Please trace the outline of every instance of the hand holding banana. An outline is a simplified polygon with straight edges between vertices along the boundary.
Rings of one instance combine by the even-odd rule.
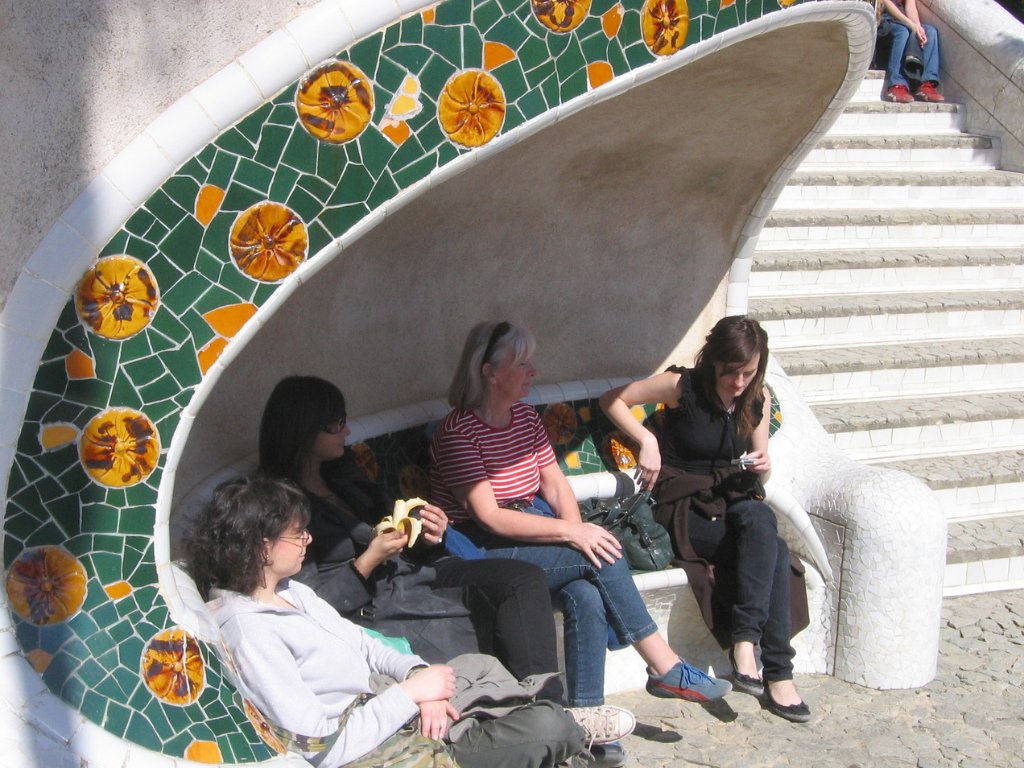
[[[423,526],[421,519],[412,515],[416,510],[427,505],[427,502],[420,498],[414,498],[407,500],[396,499],[392,514],[383,518],[373,529],[376,536],[389,531],[399,531],[407,534],[407,546],[412,547],[422,532]]]

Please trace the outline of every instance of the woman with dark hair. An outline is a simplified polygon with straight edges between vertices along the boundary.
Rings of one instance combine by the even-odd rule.
[[[565,659],[570,706],[591,706],[603,703],[605,656],[610,626],[619,643],[632,645],[648,664],[647,690],[653,695],[701,702],[719,698],[729,691],[729,684],[710,677],[683,661],[660,635],[639,594],[615,536],[599,526],[583,522],[575,496],[558,465],[536,410],[524,401],[536,372],[531,360],[535,343],[528,330],[508,323],[483,322],[471,329],[448,395],[453,409],[435,431],[432,442],[432,492],[434,501],[447,512],[453,524],[492,559],[529,561],[544,569],[551,592],[559,597],[564,616]]]
[[[291,578],[300,570],[311,538],[306,526],[310,518],[307,496],[288,482],[262,477],[229,481],[218,487],[187,544],[190,571],[213,614],[242,690],[267,719],[275,738],[316,766],[336,768],[360,759],[359,766],[391,764],[391,758],[423,755],[424,765],[453,766],[452,757],[464,768],[552,766],[582,752],[586,738],[608,739],[621,733],[598,735],[577,723],[575,715],[554,702],[533,700],[534,684],[516,682],[488,656],[458,657],[448,665],[428,665],[422,658],[396,651],[343,618],[309,588]],[[371,675],[388,677],[393,683],[381,686]]]
[[[420,510],[423,534],[409,553],[407,534],[396,530],[374,536],[373,527],[394,508],[382,490],[361,471],[345,444],[348,433],[346,405],[342,392],[331,383],[314,376],[292,376],[279,381],[265,405],[259,432],[259,472],[293,481],[306,493],[311,509],[312,557],[298,577],[348,619],[383,633],[407,638],[415,652],[431,661],[441,661],[460,653],[481,650],[495,655],[519,678],[558,670],[552,609],[542,571],[524,563],[501,564],[447,557],[441,543],[449,521],[442,510],[430,504]]]
[[[607,391],[599,402],[611,421],[639,444],[637,475],[642,486],[653,490],[657,518],[668,528],[706,620],[723,647],[728,647],[737,690],[759,696],[766,694],[769,710],[796,723],[810,720],[810,712],[794,687],[791,639],[796,625],[791,614],[791,559],[786,543],[778,536],[776,516],[765,502],[760,478],[767,478],[771,468],[768,447],[771,398],[763,383],[769,355],[767,333],[751,317],[731,316],[721,319],[710,331],[692,369],[672,366],[666,372]],[[629,409],[639,404],[664,404],[663,419],[657,435],[635,419]],[[796,621],[806,626],[806,596],[798,579]],[[760,647],[763,677],[758,672],[756,649]]]

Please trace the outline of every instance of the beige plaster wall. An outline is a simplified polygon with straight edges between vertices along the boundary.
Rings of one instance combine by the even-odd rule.
[[[57,218],[106,164],[153,120],[180,97],[319,0],[280,0],[270,3],[253,0],[31,0],[7,0],[0,4],[0,183],[3,214],[0,218],[0,312],[22,267]]]
[[[351,416],[444,396],[466,332],[480,318],[507,318],[528,324],[540,336],[536,359],[541,383],[636,374],[684,360],[725,308],[722,281],[730,267],[744,223],[771,176],[815,124],[840,87],[847,70],[847,39],[839,25],[812,24],[780,30],[728,47],[615,98],[590,107],[477,164],[401,208],[308,280],[271,319],[223,373],[198,415],[177,471],[177,497],[212,469],[254,451],[262,403],[279,377],[294,373],[314,373],[337,382],[347,394]],[[816,62],[808,76],[806,61]]]

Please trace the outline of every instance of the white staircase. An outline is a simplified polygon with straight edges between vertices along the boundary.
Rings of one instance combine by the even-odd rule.
[[[772,350],[840,448],[858,461],[902,469],[923,479],[935,490],[949,520],[946,595],[1024,587],[1024,185],[1024,175],[999,171],[999,140],[965,133],[963,107],[955,104],[890,104],[880,101],[882,72],[871,72],[852,103],[790,181],[765,225],[755,255],[749,295],[750,311],[769,332]]]

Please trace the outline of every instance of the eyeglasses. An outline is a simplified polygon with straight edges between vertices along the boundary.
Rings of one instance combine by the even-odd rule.
[[[312,536],[308,530],[303,530],[298,536],[287,536],[283,535],[278,537],[278,540],[283,540],[300,547],[305,547],[311,542]]]
[[[481,365],[489,361],[499,340],[511,330],[511,325],[506,321],[502,321],[495,326],[490,336],[481,361]]]
[[[336,421],[327,424],[322,427],[322,431],[328,434],[337,434],[341,432],[345,429],[347,422],[347,415],[344,415]]]

